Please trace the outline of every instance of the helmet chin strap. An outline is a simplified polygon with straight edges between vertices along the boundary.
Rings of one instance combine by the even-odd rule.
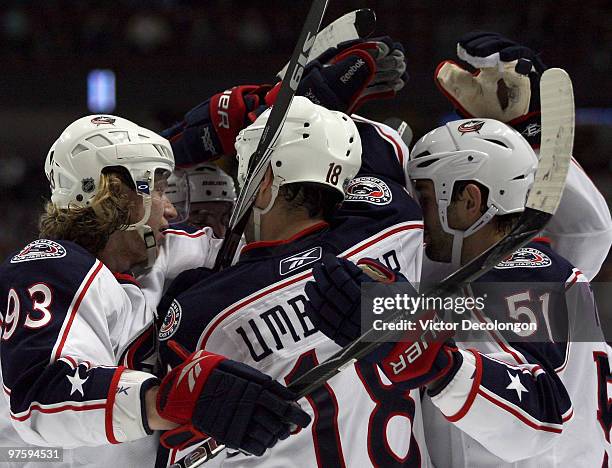
[[[254,237],[254,241],[261,241],[261,216],[269,212],[273,206],[277,197],[280,186],[280,181],[274,178],[271,187],[271,197],[269,202],[267,206],[263,209],[253,206],[253,219]]]
[[[498,213],[498,208],[492,205],[487,210],[484,214],[473,223],[470,227],[465,230],[459,230],[448,227],[448,200],[438,200],[439,213],[439,217],[443,230],[453,236],[452,252],[451,257],[451,263],[454,269],[458,269],[461,265],[461,258],[463,243],[464,239],[478,231],[492,219]]]
[[[139,222],[128,226],[126,230],[132,230],[136,231],[143,241],[145,246],[147,259],[145,264],[141,266],[145,269],[149,269],[152,267],[157,256],[157,246],[154,233],[151,227],[144,223],[150,218],[152,201],[150,195],[142,195],[145,212],[142,218]]]

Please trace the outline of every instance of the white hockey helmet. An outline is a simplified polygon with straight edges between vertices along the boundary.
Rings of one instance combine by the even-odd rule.
[[[67,127],[53,145],[47,156],[45,164],[45,171],[51,187],[51,200],[58,208],[67,208],[71,205],[87,206],[97,193],[101,174],[106,167],[121,167],[127,170],[135,187],[136,193],[142,197],[145,211],[141,220],[129,226],[127,230],[136,230],[146,243],[149,267],[156,256],[155,239],[149,226],[145,224],[149,217],[151,206],[151,194],[154,189],[156,169],[171,173],[174,167],[174,159],[170,143],[164,138],[123,118],[110,115],[91,115],[78,119]]]
[[[236,198],[236,193],[233,179],[226,173],[214,164],[203,164],[187,169],[189,184],[190,199],[192,203],[215,201],[220,201],[235,202]]]
[[[361,165],[361,139],[355,124],[350,117],[343,113],[329,110],[313,103],[305,97],[297,96],[293,99],[280,134],[274,146],[270,161],[273,176],[271,200],[265,209],[253,208],[255,240],[259,240],[261,215],[267,213],[274,205],[280,186],[287,184],[301,182],[312,182],[326,186],[338,191],[343,198],[349,181],[356,175]],[[245,185],[250,159],[257,147],[270,113],[269,108],[258,117],[254,123],[239,133],[235,144],[238,160],[238,181],[241,186]]]
[[[167,220],[172,224],[180,223],[185,221],[189,218],[190,195],[188,176],[186,171],[177,168],[168,178],[165,194],[168,199],[173,205],[177,213],[177,217]]]
[[[432,181],[438,205],[438,212],[442,228],[454,236],[453,245],[453,265],[458,266],[460,262],[463,239],[477,231],[490,221],[494,216],[523,212],[529,190],[533,182],[538,159],[528,142],[516,131],[504,123],[491,119],[470,119],[450,122],[426,134],[416,143],[411,152],[407,175],[409,180],[427,179]],[[476,181],[488,188],[487,210],[474,224],[464,231],[449,228],[447,208],[451,202],[454,184],[459,181]]]
[[[361,140],[357,129],[351,118],[341,112],[329,110],[313,103],[305,97],[296,96],[292,103],[271,157],[271,166],[274,176],[274,184],[277,190],[281,185],[299,182],[312,182],[322,184],[338,191],[344,196],[344,190],[349,181],[356,175],[361,165]],[[251,125],[239,133],[235,145],[238,155],[238,182],[242,187],[245,183],[250,159],[257,147],[263,130],[270,114],[269,108]]]

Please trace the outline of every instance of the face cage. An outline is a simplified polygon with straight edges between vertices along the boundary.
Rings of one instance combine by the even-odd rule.
[[[186,222],[189,217],[191,200],[189,181],[188,173],[177,175],[175,171],[173,174],[173,183],[166,188],[165,195],[172,204],[177,212],[177,216],[168,219],[169,224],[178,224]]]
[[[146,262],[143,266],[144,269],[150,269],[153,265],[157,256],[157,244],[154,233],[151,227],[146,224],[149,220],[151,214],[152,198],[151,194],[155,189],[155,183],[156,171],[146,170],[139,173],[130,169],[130,174],[135,182],[136,190],[136,194],[142,198],[144,210],[143,217],[137,222],[128,226],[125,230],[129,231],[133,230],[136,231],[143,241],[145,246],[147,258]],[[158,168],[165,171],[171,172],[164,168]]]

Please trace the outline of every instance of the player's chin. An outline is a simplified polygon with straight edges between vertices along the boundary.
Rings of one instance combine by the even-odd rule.
[[[155,237],[156,243],[158,247],[164,243],[165,241],[165,231],[170,227],[166,226],[162,228],[161,228],[156,232],[155,233]]]
[[[425,254],[429,260],[437,262],[450,263],[450,256],[444,254],[436,247],[434,243],[428,242],[425,246]]]

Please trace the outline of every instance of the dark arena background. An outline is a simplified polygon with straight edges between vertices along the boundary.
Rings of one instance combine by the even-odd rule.
[[[97,99],[113,98],[109,91],[113,73],[117,100],[105,113],[118,114],[157,131],[181,118],[183,113],[212,94],[236,84],[273,82],[276,71],[288,60],[311,2],[307,1],[154,0],[76,1],[28,1],[4,0],[0,6],[0,129],[0,194],[3,216],[0,232],[0,253],[3,257],[37,235],[36,221],[49,192],[42,165],[51,143],[70,122],[91,112],[88,107],[88,80],[105,80]],[[612,7],[608,1],[528,1],[510,0],[465,1],[330,1],[323,24],[327,24],[344,13],[362,7],[374,8],[378,18],[375,36],[387,34],[405,46],[410,81],[395,99],[367,104],[358,113],[381,121],[393,115],[409,122],[417,138],[447,118],[452,109],[433,84],[433,73],[440,60],[455,57],[455,42],[460,35],[474,29],[497,31],[540,51],[545,64],[566,69],[573,79],[577,112],[575,156],[610,203],[612,199],[612,91],[609,85],[612,72]],[[610,258],[596,279],[612,281],[612,263]],[[113,72],[100,75],[89,75],[94,70]]]

